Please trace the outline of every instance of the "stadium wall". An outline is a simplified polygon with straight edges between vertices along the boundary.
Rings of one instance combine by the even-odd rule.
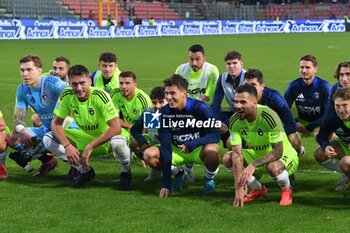
[[[134,26],[131,21],[126,24],[129,26],[121,27],[112,26],[110,27],[98,27],[96,21],[87,20],[65,21],[61,20],[57,21],[51,20],[0,20],[0,40],[15,40],[38,39],[78,39],[83,38],[87,39],[92,38],[119,38],[142,37],[177,36],[223,35],[236,34],[274,33],[291,33],[314,32],[346,32],[346,27],[344,20],[298,20],[262,21],[221,20],[195,21],[158,21],[155,26],[150,26],[146,23]]]

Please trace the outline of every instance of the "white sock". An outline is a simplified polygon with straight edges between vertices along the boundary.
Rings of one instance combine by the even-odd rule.
[[[178,173],[180,169],[176,166],[172,165],[171,166],[171,171],[174,176]]]
[[[248,186],[252,189],[254,189],[261,190],[263,187],[260,181],[257,180],[254,175],[251,175],[249,179],[248,180]]]
[[[126,142],[123,137],[117,136],[113,136],[110,141],[114,157],[120,164],[123,173],[124,172],[130,172],[130,150]]]
[[[68,161],[67,156],[66,157],[64,146],[59,143],[55,137],[54,137],[52,132],[50,132],[45,135],[43,139],[43,143],[46,149],[53,153],[55,156],[56,157],[61,159],[65,161]]]
[[[5,162],[5,160],[7,155],[7,151],[6,151],[0,154],[0,164],[6,163]]]
[[[208,179],[214,179],[215,175],[218,173],[219,169],[219,167],[217,167],[217,168],[214,172],[210,171],[205,167],[205,177]]]
[[[191,174],[193,170],[194,164],[187,164],[184,166],[184,170],[189,174]]]
[[[337,172],[341,173],[339,161],[338,159],[332,158],[333,159],[328,159],[320,163],[323,166],[333,171],[337,171]]]
[[[285,187],[287,188],[291,188],[289,178],[288,172],[285,170],[283,170],[278,176],[274,177],[273,178],[281,188]]]
[[[81,169],[79,169],[79,170],[82,170],[80,171],[81,173],[86,173],[89,172],[91,170],[91,167],[89,166],[85,169],[82,168],[82,166],[80,166]],[[78,169],[77,170],[78,170]]]

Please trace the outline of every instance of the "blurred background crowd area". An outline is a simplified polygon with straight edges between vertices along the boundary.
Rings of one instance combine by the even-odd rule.
[[[117,25],[129,19],[179,20],[278,20],[317,19],[340,19],[346,17],[350,14],[350,5],[349,1],[329,0],[322,1],[310,0],[301,1],[295,0],[162,0],[158,1],[114,0],[6,0],[0,0],[0,19],[47,19],[51,20],[80,19],[98,20],[98,10],[100,5],[102,19],[106,19],[110,18]]]

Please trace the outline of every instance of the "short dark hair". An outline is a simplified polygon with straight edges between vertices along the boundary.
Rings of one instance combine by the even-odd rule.
[[[71,67],[70,67],[68,71],[68,77],[69,79],[73,77],[74,76],[85,76],[89,77],[89,72],[87,68],[85,66],[81,65],[75,65]]]
[[[318,63],[316,57],[312,55],[304,55],[306,56],[302,56],[300,59],[301,62],[303,60],[312,62],[313,66],[316,67],[318,66]]]
[[[189,84],[187,80],[180,75],[178,74],[173,74],[173,75],[163,81],[164,85],[164,87],[175,86],[179,89],[182,90],[186,90],[187,92]]]
[[[256,99],[257,97],[257,91],[255,87],[251,85],[247,84],[244,84],[242,85],[238,87],[237,86],[236,93],[242,93],[246,92],[250,95],[255,97]]]
[[[188,51],[193,53],[197,52],[201,52],[204,56],[205,54],[204,48],[203,46],[199,44],[197,44],[190,46],[190,47]]]
[[[228,59],[229,60],[237,59],[241,61],[242,60],[242,56],[239,52],[235,51],[228,51],[224,58],[225,63]]]
[[[245,72],[244,77],[245,80],[250,80],[256,78],[260,85],[264,83],[264,79],[263,74],[260,70],[256,69],[249,69]]]
[[[350,68],[350,61],[343,61],[345,62],[340,62],[337,66],[335,71],[334,76],[338,81],[339,79],[340,73],[340,69],[343,67]]]
[[[19,62],[19,64],[21,64],[29,62],[33,61],[32,62],[34,63],[35,67],[40,68],[42,68],[42,64],[41,60],[38,56],[34,55],[27,55],[23,57],[22,57]]]
[[[150,99],[158,99],[160,100],[165,98],[165,91],[163,86],[156,86],[158,87],[154,87],[151,91],[150,95]]]
[[[337,88],[332,98],[333,102],[334,100],[339,98],[345,100],[350,100],[350,88],[346,88],[341,87]]]
[[[70,65],[70,62],[68,58],[61,56],[57,57],[56,57],[54,61],[59,62],[65,62],[69,68]]]
[[[113,62],[117,63],[117,57],[114,53],[110,52],[104,52],[100,54],[99,60],[101,63],[101,61],[105,62],[109,62],[109,63]]]
[[[122,71],[119,75],[119,77],[124,78],[131,77],[136,83],[136,74],[134,72],[130,71]]]

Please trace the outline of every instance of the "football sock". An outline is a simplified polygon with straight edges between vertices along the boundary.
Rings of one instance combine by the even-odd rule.
[[[194,164],[187,164],[184,166],[184,170],[189,174],[191,174],[193,170]]]
[[[290,183],[288,172],[285,170],[283,170],[278,176],[274,177],[273,178],[281,188],[285,187],[287,188],[291,188]]]
[[[254,175],[253,176],[252,174],[248,180],[248,185],[251,189],[255,189],[259,190],[263,188],[262,184],[256,179]]]
[[[179,171],[180,170],[177,166],[171,165],[171,170],[173,175],[175,176]]]
[[[320,163],[323,166],[333,171],[337,171],[337,172],[341,173],[339,161],[340,160],[333,158],[329,159],[328,159]]]
[[[219,168],[218,166],[216,170],[212,172],[213,171],[209,171],[205,166],[205,177],[208,179],[214,179],[215,175],[218,173],[219,169]]]
[[[53,133],[49,133],[44,136],[43,141],[44,146],[55,155],[55,157],[59,158],[65,161],[68,161],[67,157],[65,153],[65,149],[63,145],[60,144],[52,134]]]
[[[129,173],[130,171],[130,150],[125,140],[122,138],[115,136],[111,138],[111,145],[114,157],[119,162],[123,172]]]

